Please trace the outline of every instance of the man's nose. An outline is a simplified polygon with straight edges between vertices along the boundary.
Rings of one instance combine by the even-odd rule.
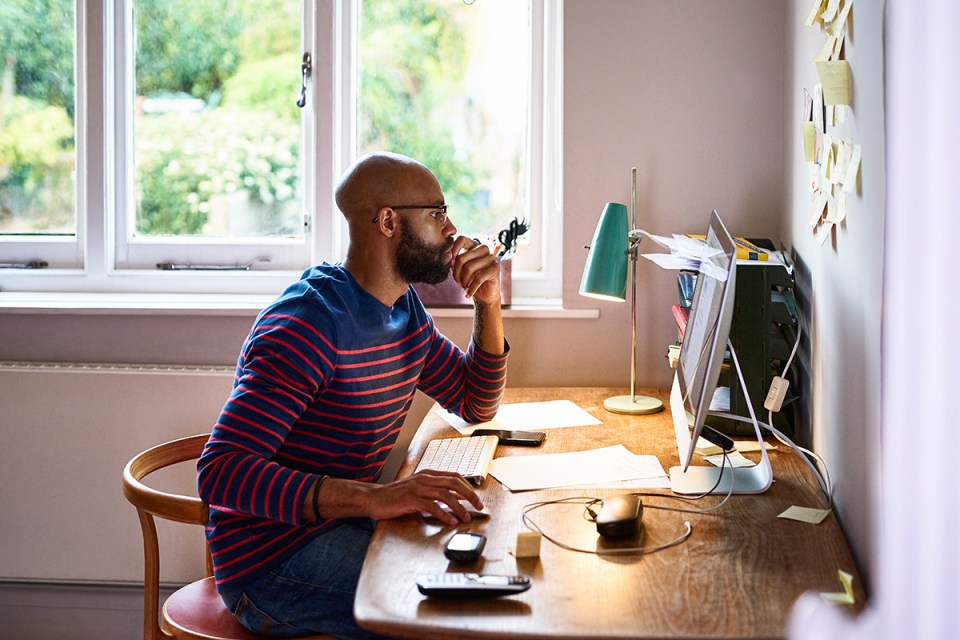
[[[457,228],[453,223],[449,215],[445,220],[442,229],[443,234],[445,237],[454,236],[457,234]]]

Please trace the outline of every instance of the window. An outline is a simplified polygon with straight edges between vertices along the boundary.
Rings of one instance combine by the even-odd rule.
[[[75,189],[76,157],[74,75],[74,15],[73,0],[49,0],[45,2],[5,2],[0,9],[0,149],[0,234],[14,238],[33,235],[46,237],[76,234]],[[35,37],[39,33],[61,33],[62,37],[46,40]]]
[[[560,3],[547,0],[310,0],[121,0],[111,3],[85,3],[72,0],[7,0],[0,13],[0,169],[0,266],[0,288],[7,290],[274,292],[312,263],[343,258],[345,231],[332,200],[336,178],[357,156],[371,149],[389,149],[419,158],[438,174],[460,232],[491,239],[514,218],[529,220],[531,228],[514,257],[514,294],[518,297],[559,297],[559,244],[560,204]],[[37,33],[55,34],[52,44],[25,36]]]

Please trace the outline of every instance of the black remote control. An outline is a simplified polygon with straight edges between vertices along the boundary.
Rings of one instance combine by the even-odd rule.
[[[434,597],[461,598],[491,597],[507,595],[523,592],[530,588],[531,580],[529,576],[517,575],[496,575],[469,573],[438,573],[417,575],[416,583],[421,594]]]

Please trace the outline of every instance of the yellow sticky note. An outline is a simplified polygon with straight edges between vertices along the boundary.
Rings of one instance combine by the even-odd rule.
[[[847,60],[829,60],[827,61],[816,61],[816,66],[823,89],[824,105],[849,105],[851,101],[850,84],[850,67]]]
[[[812,121],[804,121],[802,124],[803,146],[804,150],[804,158],[806,162],[815,162],[815,140],[816,134],[815,123]]]
[[[853,0],[845,0],[844,4],[834,19],[828,23],[825,23],[825,28],[828,33],[835,36],[839,36],[843,33],[844,29],[848,23],[848,16],[851,11],[853,3]]]
[[[814,3],[808,16],[804,23],[807,26],[813,26],[818,19],[820,14],[826,6],[828,0],[814,0]]]
[[[833,56],[833,54],[836,44],[837,39],[830,35],[826,40],[821,48],[812,60],[814,62],[830,60]]]
[[[790,519],[812,524],[818,524],[824,520],[829,514],[831,510],[827,509],[818,509],[796,506],[792,506],[777,516],[780,518]]]
[[[852,585],[853,575],[838,569],[838,576],[845,592],[820,593],[821,598],[827,602],[838,604],[855,604],[855,599]]]
[[[825,23],[833,21],[839,11],[840,0],[828,0],[827,6],[820,16],[822,21]]]

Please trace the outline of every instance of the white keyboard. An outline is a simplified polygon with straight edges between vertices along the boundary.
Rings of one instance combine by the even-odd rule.
[[[469,481],[479,486],[487,476],[499,439],[496,435],[487,435],[483,436],[459,437],[430,440],[414,473],[426,469],[457,472]]]

